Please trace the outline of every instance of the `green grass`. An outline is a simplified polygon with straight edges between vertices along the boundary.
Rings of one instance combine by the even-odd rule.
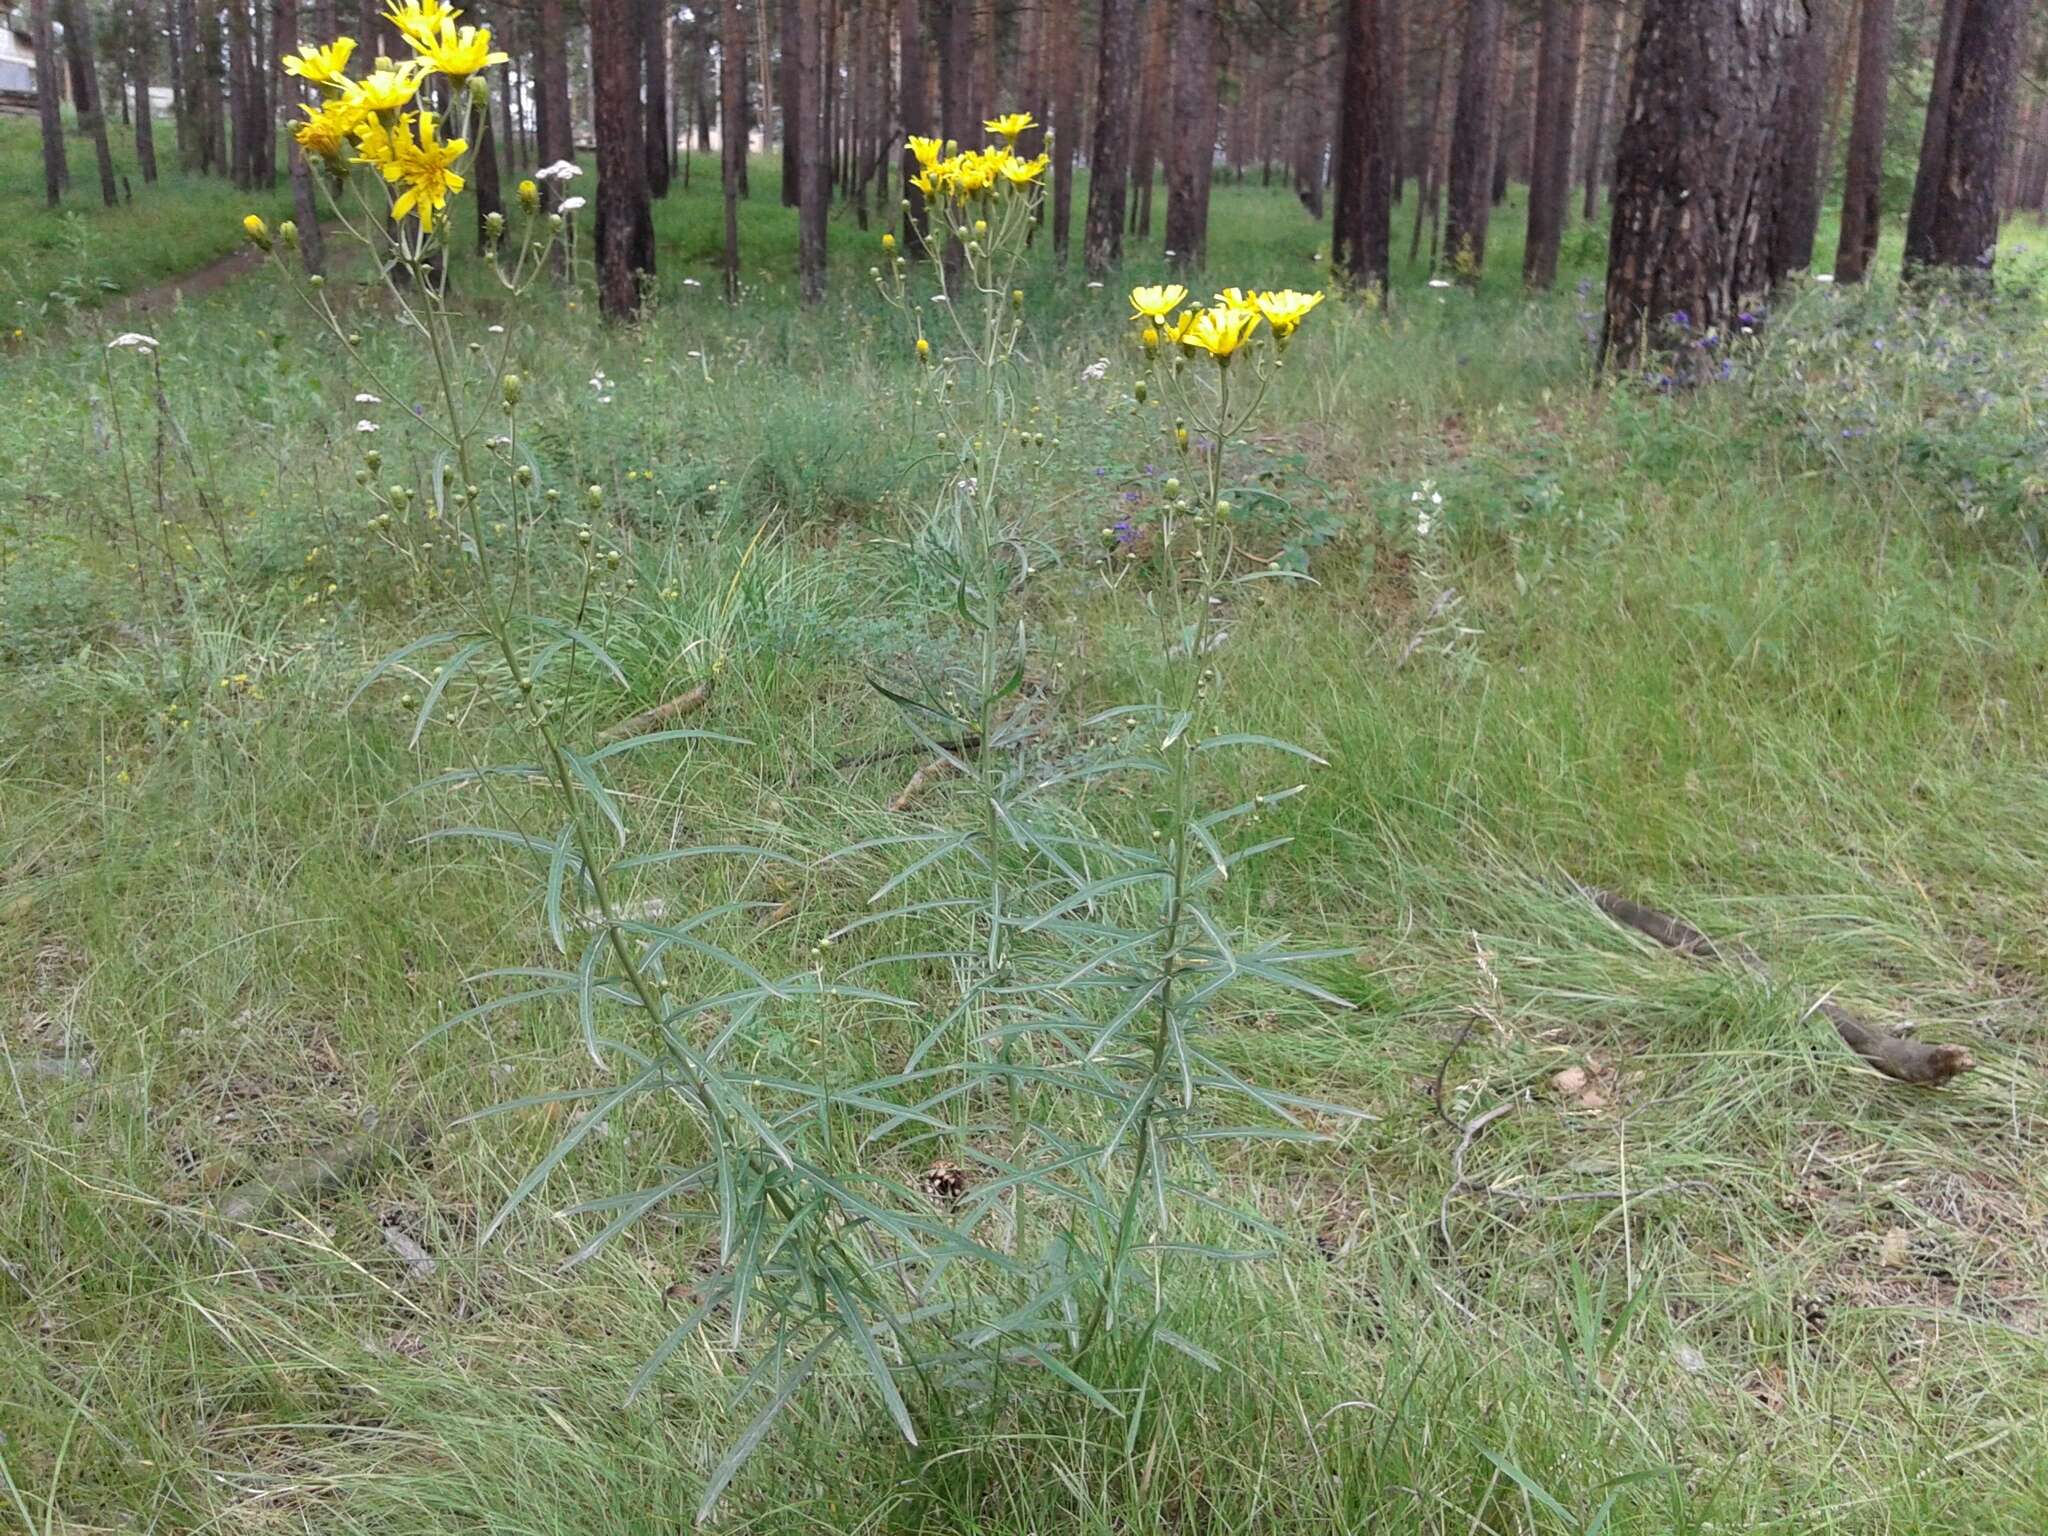
[[[154,123],[159,181],[145,184],[137,165],[132,128],[111,119],[108,134],[121,199],[111,208],[102,203],[93,148],[66,112],[67,160],[72,182],[57,209],[48,208],[44,194],[39,123],[31,116],[0,116],[0,337],[16,328],[35,336],[59,324],[76,307],[94,308],[195,270],[243,246],[240,218],[252,210],[273,219],[290,215],[289,186],[240,193],[226,178],[180,171],[173,125],[166,119]]]
[[[1242,1152],[1224,1180],[1301,1240],[1275,1261],[1221,1274],[1176,1270],[1174,1324],[1229,1362],[1113,1361],[1121,1423],[1021,1378],[984,1403],[914,1402],[926,1443],[909,1451],[842,1362],[739,1481],[720,1523],[759,1531],[1583,1531],[1612,1493],[1611,1531],[2032,1531],[2048,1521],[2044,1042],[2048,607],[2024,538],[2041,327],[2018,301],[1989,318],[1801,287],[1730,385],[1685,396],[1592,386],[1583,336],[1588,246],[1555,297],[1519,293],[1519,215],[1506,211],[1480,291],[1440,293],[1404,267],[1389,315],[1328,304],[1291,354],[1264,445],[1316,584],[1249,588],[1220,661],[1227,710],[1332,762],[1270,820],[1295,841],[1232,883],[1244,925],[1356,950],[1325,977],[1356,1009],[1245,1011],[1219,1024],[1229,1058],[1267,1083],[1349,1101],[1378,1117],[1332,1146]],[[461,1125],[494,1102],[599,1081],[569,1016],[536,1009],[414,1049],[486,966],[538,963],[546,940],[527,874],[419,833],[472,814],[460,797],[406,791],[499,742],[481,711],[406,750],[411,718],[388,690],[342,708],[369,662],[447,610],[446,592],[363,534],[351,384],[270,283],[257,279],[161,318],[167,392],[198,469],[167,474],[174,583],[163,576],[149,466],[156,431],[136,359],[106,361],[95,326],[47,329],[11,360],[16,428],[0,451],[0,719],[0,1169],[0,1455],[34,1530],[672,1532],[733,1432],[725,1396],[754,1360],[714,1340],[677,1358],[648,1399],[620,1402],[693,1277],[697,1234],[655,1227],[564,1274],[589,1225],[528,1212],[483,1248],[479,1227],[561,1129],[544,1109]],[[636,839],[728,834],[816,852],[882,824],[915,759],[836,771],[836,758],[903,740],[865,673],[944,656],[949,598],[895,544],[931,488],[924,447],[900,425],[914,365],[863,276],[875,248],[835,221],[832,298],[814,315],[792,308],[792,223],[757,166],[742,309],[717,302],[711,183],[661,206],[661,301],[641,330],[605,335],[552,299],[519,347],[546,484],[606,486],[606,528],[641,574],[605,615],[631,687],[580,692],[570,707],[602,722],[677,691],[718,632],[733,658],[702,723],[756,743],[649,760],[628,780]],[[1062,470],[1028,520],[1044,569],[1027,593],[1049,712],[1067,719],[1136,694],[1157,664],[1141,581],[1103,582],[1098,532],[1165,449],[1128,401],[1121,297],[1041,265],[1030,277],[1027,388],[1062,442]],[[368,1111],[427,1118],[429,1143],[358,1186],[221,1241],[185,1213],[257,1165],[349,1130]],[[1216,189],[1214,280],[1314,285],[1324,236],[1281,189]],[[1807,1010],[1825,990],[1881,1019],[1971,1047],[1980,1070],[1935,1093],[1879,1082]],[[1781,986],[1691,964],[1617,931],[1573,892],[1572,880],[1624,887],[1762,952]],[[769,1066],[823,1074],[900,1060],[920,1025],[843,1010],[760,1044]],[[748,953],[787,966],[866,902],[860,878],[825,867],[736,891],[800,905]],[[671,1151],[676,1127],[650,1110],[586,1146],[544,1189],[550,1209],[610,1191]],[[371,299],[345,295],[400,403],[420,384]],[[1447,1197],[1458,1123],[1511,1102],[1465,1156],[1495,1197]],[[1446,497],[1437,534],[1415,537],[1410,493],[1427,479]],[[439,1268],[409,1277],[379,1227],[423,1243]],[[710,617],[763,526],[730,626]],[[120,471],[124,444],[147,552],[139,574]],[[1104,792],[1089,813],[1133,832],[1141,809]],[[35,1070],[67,1049],[93,1058],[89,1079]],[[383,474],[426,477],[390,430]],[[1132,276],[1157,273],[1157,240],[1129,253]],[[635,895],[717,900],[677,881]],[[1597,1103],[1554,1086],[1583,1067]]]

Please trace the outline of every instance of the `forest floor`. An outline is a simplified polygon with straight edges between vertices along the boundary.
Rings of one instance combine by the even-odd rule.
[[[1799,282],[1706,387],[1595,383],[1588,362],[1600,240],[1575,228],[1558,294],[1520,292],[1519,209],[1504,209],[1481,288],[1440,290],[1403,263],[1388,312],[1327,303],[1296,343],[1264,416],[1259,549],[1313,576],[1236,602],[1219,662],[1224,712],[1330,761],[1268,818],[1291,842],[1230,880],[1242,926],[1350,953],[1321,979],[1353,1006],[1250,1007],[1215,1019],[1217,1047],[1246,1076],[1370,1112],[1330,1144],[1261,1143],[1217,1161],[1228,1190],[1289,1234],[1263,1263],[1168,1270],[1172,1323],[1224,1366],[1162,1353],[1115,1417],[1039,1387],[955,1416],[922,1404],[924,1444],[904,1446],[850,1364],[830,1368],[735,1486],[718,1524],[761,1531],[2008,1532],[2048,1529],[2048,617],[2040,559],[2048,336],[2017,230],[1995,303]],[[483,1222],[562,1132],[561,1103],[468,1121],[494,1104],[601,1084],[570,1008],[538,1006],[421,1039],[479,998],[468,977],[546,957],[543,905],[525,867],[420,835],[465,815],[461,796],[416,785],[503,743],[470,707],[408,748],[413,713],[379,691],[347,704],[371,662],[447,615],[449,578],[364,533],[356,393],[287,294],[261,274],[154,315],[170,416],[160,434],[143,364],[60,304],[2,354],[11,408],[0,481],[0,1507],[35,1531],[657,1533],[682,1527],[734,1426],[727,1398],[750,1363],[714,1331],[622,1406],[696,1275],[698,1232],[648,1224],[568,1271],[599,1219],[527,1209],[485,1245]],[[714,646],[727,662],[699,724],[754,744],[639,758],[622,797],[638,834],[787,845],[804,867],[747,893],[793,904],[748,954],[789,968],[867,899],[813,853],[957,803],[945,782],[891,814],[917,762],[903,729],[866,677],[940,652],[953,594],[909,565],[902,536],[932,490],[926,446],[901,425],[916,365],[865,277],[875,238],[836,218],[832,297],[810,314],[793,304],[793,233],[764,162],[745,212],[746,302],[719,303],[711,180],[660,205],[659,302],[637,330],[600,332],[587,297],[550,293],[517,343],[544,484],[604,486],[606,526],[639,578],[606,615],[627,687],[588,684],[567,707],[595,727],[681,691]],[[1064,471],[1029,517],[1034,698],[1061,719],[1124,700],[1148,678],[1146,586],[1104,565],[1102,526],[1151,507],[1164,450],[1134,414],[1121,287],[1092,290],[1038,253],[1023,383],[1061,440]],[[1213,282],[1317,287],[1327,232],[1256,181],[1215,190]],[[350,1182],[225,1228],[199,1214],[255,1173],[374,1124],[423,1128]],[[651,1105],[564,1161],[541,1192],[550,1212],[645,1182],[679,1132]],[[1967,1046],[1977,1068],[1938,1090],[1878,1078],[1812,1009],[1823,995],[1915,1037]],[[828,1012],[756,1045],[763,1072],[827,1071],[845,1054],[900,1061],[923,1024]],[[1766,958],[1770,981],[1661,950],[1596,911],[1578,882],[1636,894]],[[243,208],[208,192],[176,217],[186,267],[123,266],[124,289],[203,264]],[[371,296],[348,293],[396,412],[421,387]],[[1144,810],[1106,795],[1090,811],[1138,836]],[[1132,242],[1127,278],[1159,276],[1157,238]],[[387,469],[431,480],[391,430]],[[635,899],[700,900],[680,877]]]

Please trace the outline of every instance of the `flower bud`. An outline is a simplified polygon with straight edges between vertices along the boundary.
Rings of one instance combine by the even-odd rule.
[[[604,493],[601,486],[593,483],[586,488],[586,502],[591,508],[596,509],[602,505]]]
[[[1021,309],[1024,301],[1024,291],[1019,288],[1011,290],[1010,299],[1013,310]]]
[[[468,84],[470,99],[473,110],[482,111],[488,107],[490,95],[488,84],[481,75],[470,77]]]
[[[485,222],[486,237],[490,243],[495,244],[502,239],[505,227],[504,215],[500,211],[492,210],[486,215]]]
[[[919,337],[916,342],[916,355],[921,362],[930,363],[931,347],[927,338]]]
[[[365,463],[372,472],[382,467],[382,456],[379,450],[372,448],[365,453]]]
[[[533,472],[531,466],[526,464],[520,464],[515,472],[515,479],[522,488],[530,487],[533,480]]]
[[[881,244],[884,252],[892,252],[895,248],[896,243],[895,236],[891,233],[884,233],[881,237]]]
[[[508,373],[501,379],[501,391],[504,401],[508,406],[518,404],[523,390],[523,382],[520,376],[515,373]]]
[[[1141,378],[1137,383],[1131,386],[1131,398],[1141,405],[1145,404],[1145,381]]]
[[[296,251],[299,247],[299,231],[295,221],[287,220],[281,222],[278,228],[278,236],[288,250]]]
[[[1215,505],[1215,514],[1219,520],[1228,520],[1232,514],[1232,503],[1226,499],[1219,499]]]
[[[1164,494],[1169,500],[1178,498],[1181,493],[1182,487],[1178,477],[1169,477],[1164,483],[1162,489]]]
[[[537,211],[539,204],[539,190],[536,182],[530,178],[520,180],[517,187],[517,196],[522,209],[530,215]]]
[[[259,216],[252,213],[243,218],[242,225],[246,237],[252,245],[265,252],[272,250],[272,241],[269,229],[265,221]]]

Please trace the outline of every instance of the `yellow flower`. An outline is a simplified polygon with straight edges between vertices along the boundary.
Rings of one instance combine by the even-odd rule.
[[[383,14],[407,41],[417,47],[437,36],[444,24],[451,23],[463,13],[459,10],[449,7],[441,0],[394,0],[394,5]]]
[[[443,20],[437,34],[411,36],[410,40],[423,61],[443,74],[456,79],[463,79],[480,73],[489,66],[507,61],[509,54],[491,49],[491,30],[487,27],[463,27],[458,30],[452,20]]]
[[[517,195],[521,206],[529,215],[537,210],[539,203],[539,193],[537,184],[531,177],[518,182]]]
[[[355,39],[343,36],[325,46],[302,44],[296,53],[284,56],[282,63],[285,73],[317,86],[341,86],[347,83],[344,73],[347,63],[356,46]]]
[[[913,155],[921,168],[928,171],[936,165],[944,154],[944,145],[942,140],[934,137],[912,136],[906,141],[906,147]]]
[[[929,361],[931,348],[928,338],[918,337],[915,347],[916,353],[920,361]]]
[[[1001,175],[1013,185],[1020,186],[1028,185],[1038,180],[1050,164],[1050,155],[1042,154],[1031,160],[1026,160],[1014,154],[1006,154],[999,167]]]
[[[1249,339],[1262,318],[1257,308],[1242,308],[1226,303],[1217,305],[1193,315],[1191,321],[1177,338],[1183,345],[1209,353],[1222,366],[1226,366],[1230,357]]]
[[[882,249],[886,251],[892,251],[896,249],[896,237],[893,235],[884,235],[882,238]]]
[[[1131,292],[1130,298],[1135,318],[1162,319],[1187,298],[1188,290],[1180,284],[1135,287]]]
[[[293,136],[307,155],[336,163],[341,159],[354,124],[355,114],[338,102],[331,102],[316,110],[302,104],[300,108],[307,118],[306,122],[292,125]]]
[[[1306,295],[1292,289],[1260,292],[1254,295],[1254,303],[1272,329],[1276,337],[1283,340],[1289,337],[1310,312],[1322,302],[1324,296],[1321,291]]]
[[[346,87],[343,99],[347,106],[361,113],[395,112],[411,103],[426,71],[418,60],[410,60],[395,67],[379,69]]]
[[[464,189],[465,179],[451,169],[467,148],[466,140],[439,141],[435,113],[423,112],[417,115],[417,138],[413,135],[411,119],[402,119],[390,139],[390,155],[380,167],[387,181],[407,184],[390,209],[391,219],[398,220],[417,210],[422,232],[431,232],[435,213],[445,208],[448,196]]]
[[[251,213],[241,221],[247,239],[260,250],[268,251],[271,247],[271,236],[266,222],[258,215]]]
[[[1013,144],[1022,133],[1039,125],[1029,112],[1014,112],[983,122],[983,128],[987,133],[999,136],[1008,144]]]
[[[1256,307],[1254,297],[1241,289],[1232,287],[1216,294],[1214,301],[1216,305],[1237,309],[1250,309]]]

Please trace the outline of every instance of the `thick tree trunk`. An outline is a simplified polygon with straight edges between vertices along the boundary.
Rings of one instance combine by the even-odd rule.
[[[801,0],[780,0],[779,21],[779,54],[775,87],[782,103],[781,135],[782,202],[785,207],[799,208],[801,180],[800,145],[807,126],[799,110],[800,88],[797,79],[801,54]]]
[[[1905,261],[1908,266],[1932,261],[1931,230],[1939,179],[1947,165],[1948,102],[1955,69],[1958,30],[1968,0],[1947,0],[1942,9],[1921,146],[1905,238]]]
[[[920,0],[897,0],[897,24],[900,76],[898,84],[899,118],[905,137],[929,135],[929,106],[927,92],[923,6]],[[907,147],[901,150],[900,167],[904,203],[900,243],[903,254],[913,261],[925,254],[928,226],[924,195],[910,180],[919,171],[916,158]]]
[[[57,207],[69,178],[60,96],[59,72],[49,0],[31,0],[31,31],[35,59],[37,95],[46,199],[49,206]]]
[[[80,0],[61,0],[58,18],[64,29],[66,50],[77,89],[76,104],[80,128],[93,140],[104,206],[113,207],[117,200],[117,191],[106,125],[93,58],[90,26]]]
[[[132,5],[128,15],[131,31],[136,35],[135,58],[132,82],[135,97],[134,140],[139,171],[145,184],[154,184],[158,179],[150,89],[150,39],[145,34],[144,19]]]
[[[1703,5],[1694,0],[1646,0],[1617,167],[1601,354],[1604,367],[1632,368],[1648,348],[1713,331],[1731,335],[1742,303],[1766,290],[1776,197],[1773,135],[1797,48],[1807,28],[1806,0],[1755,0],[1745,5]]]
[[[722,0],[722,28],[720,70],[720,104],[721,176],[724,223],[723,261],[727,302],[738,302],[740,249],[737,211],[748,140],[746,117],[747,57],[747,26],[738,0]]]
[[[1503,0],[1469,0],[1459,66],[1456,105],[1451,135],[1446,232],[1446,248],[1459,272],[1475,277],[1483,267],[1487,226],[1490,215]]]
[[[1085,268],[1091,278],[1100,279],[1121,260],[1123,224],[1128,181],[1132,91],[1137,52],[1135,0],[1102,0],[1097,78],[1097,113],[1090,165],[1090,181],[1084,249]]]
[[[1213,0],[1183,0],[1179,8],[1179,30],[1172,53],[1173,121],[1167,140],[1167,203],[1164,242],[1173,263],[1182,270],[1199,269],[1206,265],[1206,238],[1217,117],[1216,16]],[[1149,153],[1140,170],[1149,178]]]
[[[1779,126],[1774,138],[1780,158],[1774,230],[1767,274],[1773,287],[1791,272],[1810,267],[1821,204],[1820,166],[1824,104],[1833,6],[1829,0],[1808,0],[1809,24],[1795,51],[1788,90],[1781,97]]]
[[[826,224],[830,192],[829,163],[823,114],[823,64],[820,53],[822,25],[821,0],[799,0],[797,63],[792,92],[789,80],[785,82],[785,122],[793,128],[798,145],[799,211],[799,288],[801,301],[807,305],[821,301],[825,294]]]
[[[1391,206],[1402,201],[1404,180],[1411,166],[1407,145],[1408,55],[1405,0],[1381,0],[1380,34],[1385,82],[1383,135],[1389,171]]]
[[[1388,279],[1391,211],[1391,158],[1385,97],[1386,46],[1381,33],[1384,0],[1344,0],[1331,264],[1356,286],[1384,288]]]
[[[575,158],[573,115],[569,89],[568,48],[562,0],[539,0],[538,91],[536,99],[539,160],[547,165]],[[560,200],[559,182],[543,183],[544,202],[551,212]]]
[[[589,0],[593,107],[597,168],[595,235],[600,311],[607,319],[630,320],[638,315],[642,275],[654,273],[652,221],[640,120],[638,53],[635,43],[635,0]]]
[[[1132,163],[1133,186],[1127,231],[1148,238],[1151,232],[1153,193],[1161,123],[1171,106],[1177,112],[1172,84],[1174,65],[1170,63],[1171,8],[1160,0],[1138,0],[1140,15],[1138,30],[1143,50],[1139,98],[1135,106]],[[1209,11],[1213,38],[1213,0],[1193,0]],[[1170,152],[1165,173],[1170,186],[1173,173]]]
[[[1964,0],[1954,43],[1954,74],[1947,93],[1943,167],[1938,171],[1922,260],[1928,264],[1987,276],[1994,261],[1999,221],[1997,194],[2028,10],[2027,0]]]
[[[1537,66],[1534,137],[1524,265],[1524,283],[1535,289],[1548,289],[1555,284],[1563,228],[1568,212],[1572,129],[1577,113],[1576,93],[1583,9],[1575,0],[1542,0]]]
[[[641,49],[643,74],[646,175],[651,197],[659,198],[667,196],[672,168],[673,131],[670,124],[668,80],[669,72],[667,44],[670,9],[666,0],[639,0]]]
[[[1081,57],[1078,37],[1079,0],[1046,0],[1057,7],[1054,18],[1054,56],[1052,103],[1052,214],[1053,246],[1057,261],[1064,267],[1070,248],[1075,158],[1081,139]]]

